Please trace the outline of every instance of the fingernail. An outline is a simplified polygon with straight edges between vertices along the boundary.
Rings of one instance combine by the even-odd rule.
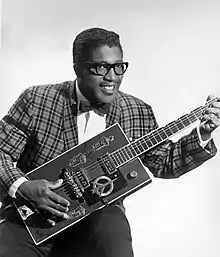
[[[52,220],[47,219],[49,220],[47,220],[48,222],[51,226],[55,226],[56,223]]]
[[[70,217],[65,213],[63,216],[64,219],[68,219]]]

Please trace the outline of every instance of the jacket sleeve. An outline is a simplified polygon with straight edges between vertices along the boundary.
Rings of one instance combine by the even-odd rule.
[[[14,166],[16,162],[17,162],[21,155],[25,147],[27,141],[32,119],[30,112],[31,108],[31,96],[29,90],[25,90],[19,97],[10,109],[8,113],[0,122],[0,183],[0,199],[7,192],[14,181],[21,177],[26,175],[18,168]]]
[[[142,161],[147,168],[152,172],[155,177],[164,178],[176,178],[189,171],[199,166],[207,160],[211,158],[216,154],[217,150],[212,139],[206,146],[205,149],[201,147],[196,129],[193,129],[191,133],[181,138],[176,142],[169,140],[162,143],[151,150],[147,152],[141,157]],[[158,128],[156,120],[151,107],[150,106],[151,118],[152,118],[151,122],[153,125],[151,126],[152,130]]]

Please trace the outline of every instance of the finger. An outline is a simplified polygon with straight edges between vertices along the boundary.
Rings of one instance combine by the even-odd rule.
[[[206,101],[207,101],[211,100],[215,98],[214,94],[209,94]]]
[[[209,125],[211,129],[215,129],[216,126],[214,125],[216,124],[210,123]]]
[[[211,107],[212,108],[208,108],[204,113],[204,115],[207,115],[211,118],[215,117],[219,118],[220,116],[220,109],[219,108]]]
[[[52,226],[55,226],[56,225],[55,221],[54,221],[50,219],[46,219],[47,223]]]
[[[59,210],[56,210],[53,208],[49,206],[45,206],[44,209],[45,210],[51,214],[53,216],[64,219],[68,219],[70,217],[66,214],[68,213],[57,211]]]
[[[210,106],[216,108],[220,108],[220,102],[219,101],[217,102],[218,101],[215,102]]]
[[[207,122],[204,126],[207,130],[212,131],[216,128],[215,124],[211,123],[212,122]]]
[[[63,179],[58,179],[57,181],[53,182],[49,181],[47,182],[47,186],[51,189],[55,189],[59,188],[62,184],[63,183]]]
[[[219,122],[219,119],[216,115],[215,113],[207,113],[209,114],[204,114],[201,120],[203,121],[201,122],[207,122],[214,123],[216,126]]]
[[[54,202],[59,204],[65,207],[66,207],[70,206],[70,202],[66,199],[62,197],[54,192],[50,191],[48,195],[50,199]]]
[[[65,207],[58,203],[54,203],[54,202],[50,200],[48,204],[48,206],[49,206],[59,211],[64,212],[68,212],[69,208],[67,207]]]
[[[55,226],[55,221],[52,220],[48,218],[46,218],[46,214],[45,216],[41,208],[41,211],[39,208],[39,210],[36,208],[34,208],[34,212],[39,215],[44,219],[45,219],[48,224],[52,226]]]
[[[209,110],[211,109],[211,110],[215,111],[219,111],[217,110],[220,109],[220,102],[213,102],[215,103],[211,103],[213,104],[209,106],[210,107],[206,109]],[[213,109],[214,109],[215,110],[213,110]]]
[[[201,126],[205,127],[203,128],[211,132],[219,126],[219,120],[214,114],[210,114],[208,115],[204,115],[201,121],[203,125]]]

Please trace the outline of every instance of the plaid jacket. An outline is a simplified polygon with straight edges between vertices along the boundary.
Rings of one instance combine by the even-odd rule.
[[[68,81],[60,84],[37,86],[30,87],[23,92],[11,108],[6,116],[0,122],[0,176],[1,188],[7,192],[12,183],[29,171],[39,166],[78,144],[76,106],[76,99],[74,91],[74,82]],[[212,140],[207,146],[208,151],[203,150],[199,144],[197,133],[194,129],[189,135],[181,138],[178,142],[174,143],[169,140],[144,154],[141,158],[143,162],[149,169],[155,177],[168,178],[174,178],[179,176],[198,166],[216,154],[216,149]],[[150,132],[158,127],[151,107],[139,99],[120,91],[115,100],[110,107],[109,113],[106,118],[106,128],[118,122],[128,137],[134,140]],[[2,202],[4,193],[0,191]]]

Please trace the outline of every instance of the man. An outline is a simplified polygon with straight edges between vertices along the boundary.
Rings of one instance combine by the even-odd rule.
[[[118,35],[114,32],[99,28],[91,28],[80,33],[75,39],[73,46],[73,55],[74,69],[77,76],[76,81],[68,81],[60,84],[52,85],[36,86],[26,89],[20,96],[0,123],[0,181],[7,194],[3,199],[4,203],[18,197],[24,197],[33,203],[34,207],[41,212],[57,217],[68,219],[67,213],[69,204],[68,200],[56,194],[53,190],[61,186],[62,179],[54,183],[44,180],[37,180],[29,181],[24,177],[26,173],[54,158],[69,149],[93,136],[99,132],[117,122],[119,123],[127,136],[133,140],[150,132],[158,127],[151,107],[142,101],[132,96],[119,91],[123,76],[128,66],[123,60],[123,52]],[[42,244],[35,246],[31,239],[14,207],[9,207],[4,210],[2,215],[5,220],[0,226],[0,256],[34,256],[74,256],[133,257],[132,242],[130,228],[124,212],[123,204],[118,202],[93,213],[83,220]],[[220,102],[214,102],[203,115],[199,127],[175,143],[168,141],[147,152],[141,157],[144,164],[156,177],[167,178],[175,178],[197,167],[215,155],[216,149],[210,133],[220,125]],[[83,102],[90,102],[93,109],[89,111],[83,110]],[[52,226],[53,220],[48,219]],[[17,166],[13,167],[16,161]]]

